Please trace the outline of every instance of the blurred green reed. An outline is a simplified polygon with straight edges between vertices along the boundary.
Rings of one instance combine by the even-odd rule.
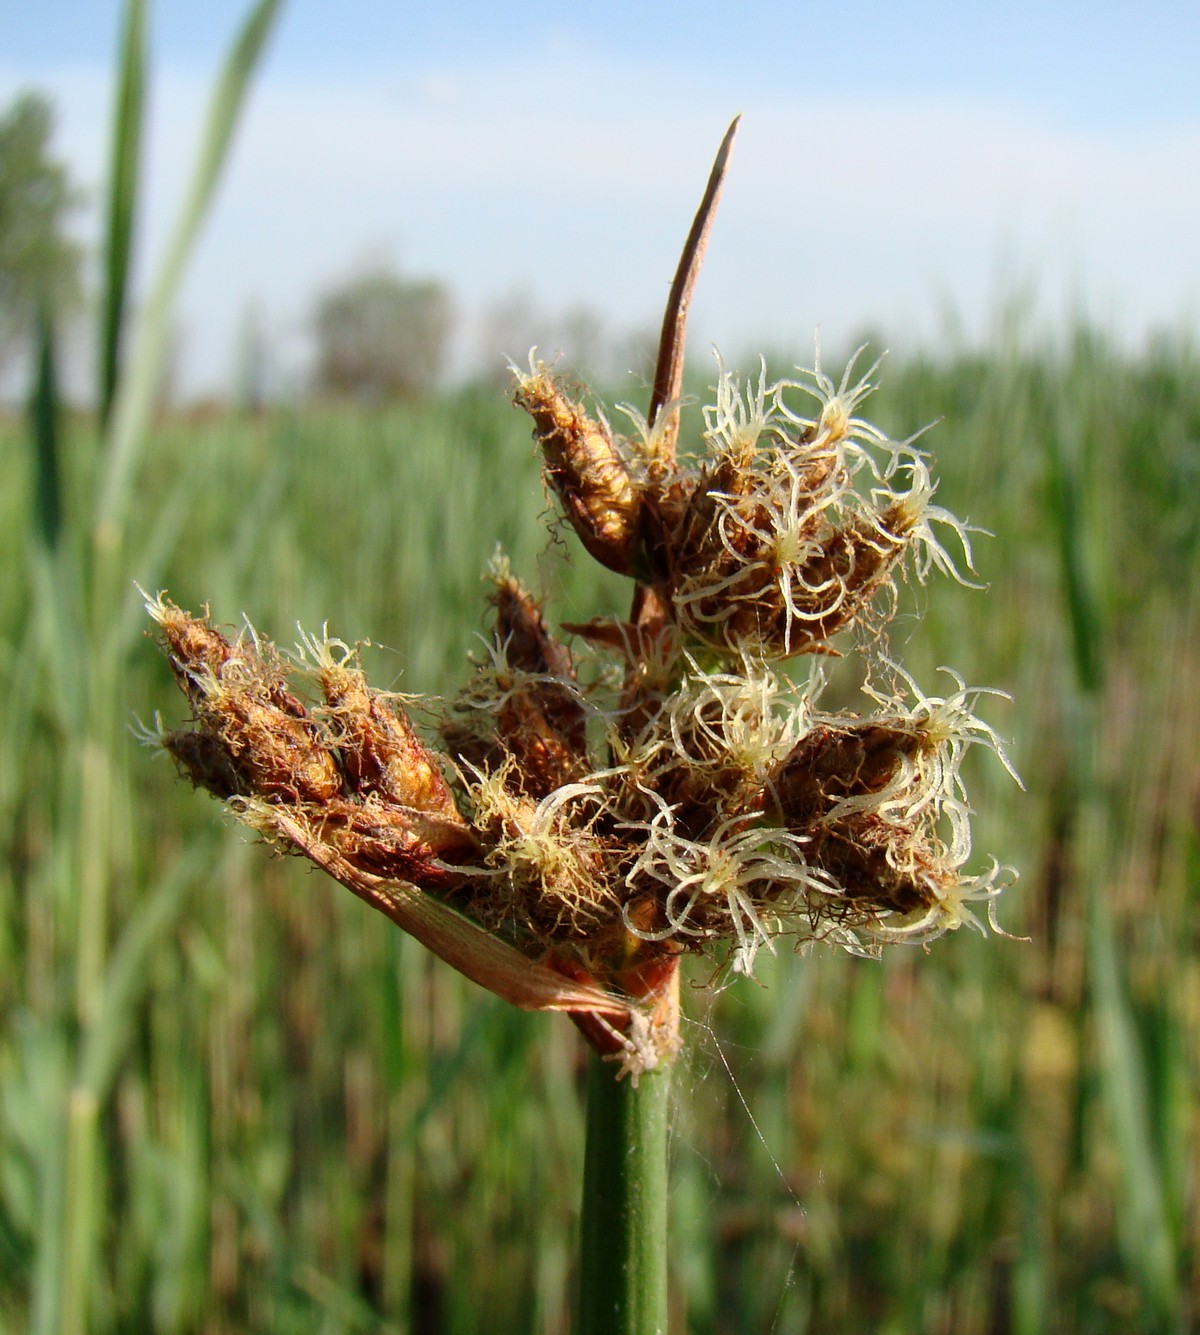
[[[9,469],[0,507],[0,795],[0,1330],[559,1332],[568,1326],[582,1149],[582,1050],[566,1021],[517,1014],[464,982],[330,882],[252,847],[135,739],[130,720],[180,708],[144,629],[134,580],[231,621],[244,613],[285,644],[293,622],[374,643],[367,661],[376,684],[447,693],[460,681],[483,610],[479,572],[497,540],[566,619],[624,609],[625,590],[559,545],[542,551],[542,492],[526,422],[490,389],[373,413],[304,407],[252,417],[154,415],[163,327],[277,4],[253,6],[221,76],[195,179],[140,323],[127,331],[125,277],[137,203],[146,6],[129,0],[123,28],[96,424],[57,402],[52,321],[43,322],[28,421],[0,423]],[[929,692],[942,661],[1014,694],[984,711],[1012,744],[1027,795],[985,763],[969,776],[979,841],[1023,870],[1000,915],[1029,945],[959,936],[875,965],[826,952],[780,957],[719,997],[687,988],[688,1053],[678,1072],[672,1178],[673,1330],[684,1331],[1175,1332],[1200,1321],[1198,882],[1200,782],[1200,355],[1182,338],[1128,356],[1086,327],[1054,346],[1018,313],[1000,325],[990,348],[886,364],[876,419],[898,436],[942,417],[931,437],[946,506],[994,530],[977,548],[986,597],[936,583],[910,592],[925,621],[903,658]],[[831,692],[851,690],[831,664]]]
[[[260,0],[250,8],[218,80],[190,187],[147,301],[122,358],[127,280],[141,141],[147,7],[142,0],[127,0],[119,48],[99,357],[98,429],[74,452],[63,438],[52,311],[40,312],[28,429],[33,470],[31,522],[10,528],[12,568],[28,572],[18,586],[7,652],[5,821],[10,833],[11,912],[7,942],[14,970],[12,1040],[4,1060],[23,1076],[8,1084],[15,1214],[2,1225],[21,1296],[13,1318],[23,1329],[72,1335],[122,1318],[121,1278],[112,1286],[102,1264],[122,1183],[107,1162],[108,1113],[119,1099],[121,1074],[151,982],[149,963],[206,860],[199,842],[156,863],[143,858],[136,827],[140,812],[125,751],[125,672],[135,639],[136,605],[129,596],[129,562],[158,564],[175,536],[165,522],[133,535],[129,521],[166,343],[167,321],[189,252],[209,206],[250,79],[279,6],[277,0]]]

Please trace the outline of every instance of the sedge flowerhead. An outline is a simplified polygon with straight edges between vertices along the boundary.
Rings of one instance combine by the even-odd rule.
[[[436,726],[418,729],[409,700],[370,687],[352,648],[322,633],[285,655],[247,627],[231,634],[157,596],[147,604],[192,715],[184,727],[158,735],[183,772],[276,845],[306,856],[468,976],[519,1006],[570,1012],[590,1041],[636,1077],[677,1049],[677,962],[687,952],[713,956],[718,978],[751,973],[761,950],[824,939],[868,956],[896,943],[924,944],[963,925],[996,928],[995,901],[1013,875],[993,862],[975,869],[961,760],[972,746],[988,748],[1012,772],[996,734],[976,713],[983,695],[955,676],[946,695],[930,695],[886,656],[883,628],[896,607],[896,579],[971,571],[970,527],[936,504],[931,457],[911,439],[895,441],[861,415],[879,365],[832,380],[818,358],[810,371],[771,381],[763,363],[746,379],[719,361],[696,452],[677,454],[684,315],[720,184],[716,170],[672,290],[649,413],[626,410],[626,436],[571,383],[537,360],[515,375],[514,402],[529,414],[547,485],[585,554],[631,581],[630,615],[555,626],[551,614],[499,556],[489,567],[491,622],[486,651],[465,688],[450,702],[425,702]],[[797,673],[793,660],[864,654],[868,687],[861,712],[822,710],[820,669]]]

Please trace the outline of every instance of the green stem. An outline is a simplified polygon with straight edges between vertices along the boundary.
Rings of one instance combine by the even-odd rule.
[[[580,1288],[577,1335],[667,1335],[667,1140],[670,1067],[642,1074],[636,1088],[628,1077],[618,1082],[616,1065],[592,1053],[588,1072],[586,1149],[581,1234]]]

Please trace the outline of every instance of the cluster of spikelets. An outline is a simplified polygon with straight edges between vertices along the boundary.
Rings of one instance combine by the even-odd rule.
[[[572,1011],[598,1046],[610,1043],[634,1073],[655,1063],[676,1041],[664,990],[681,951],[711,952],[723,972],[751,973],[757,952],[781,937],[828,940],[864,954],[891,942],[924,942],[992,911],[1006,877],[996,868],[971,876],[969,814],[959,764],[975,742],[1004,754],[959,678],[944,697],[926,696],[878,647],[899,571],[959,573],[933,526],[953,536],[971,565],[966,526],[933,504],[927,457],[912,441],[896,443],[855,415],[870,383],[834,385],[818,368],[805,380],[742,384],[722,366],[697,459],[676,460],[673,411],[620,437],[541,363],[517,377],[516,402],[532,416],[549,486],[588,554],[636,582],[632,615],[550,629],[537,602],[499,558],[490,569],[494,618],[487,654],[460,697],[439,708],[440,745],[427,745],[410,722],[407,700],[368,687],[353,651],[337,640],[307,638],[286,658],[247,628],[234,640],[159,597],[148,604],[193,713],[189,725],[159,738],[188,775],[279,846],[305,854],[464,972],[520,1005]],[[853,642],[869,656],[869,714],[828,714],[817,709],[818,665],[800,692],[781,668],[787,658],[838,653],[832,639],[858,625]]]
[[[834,383],[818,368],[806,379],[768,384],[765,371],[746,389],[721,366],[713,405],[705,409],[704,454],[686,464],[633,412],[634,434],[623,438],[585,409],[543,365],[518,376],[517,402],[533,416],[548,480],[587,551],[646,591],[630,621],[607,619],[563,628],[618,666],[588,690],[568,649],[548,634],[538,608],[501,563],[494,572],[497,616],[491,656],[444,730],[478,826],[491,831],[489,859],[512,889],[504,913],[553,940],[568,932],[584,940],[618,914],[624,930],[644,943],[718,951],[732,972],[750,973],[756,953],[779,935],[829,939],[866,954],[891,941],[926,941],[973,918],[969,901],[992,904],[1002,882],[997,869],[969,878],[970,830],[959,765],[968,746],[980,741],[1004,756],[993,731],[972,713],[977,695],[959,681],[945,698],[932,698],[878,653],[878,624],[892,608],[893,577],[906,557],[918,579],[934,568],[959,576],[933,525],[953,533],[971,563],[967,528],[932,502],[927,457],[910,442],[896,443],[854,414],[871,383]],[[837,653],[830,638],[857,622],[869,624],[859,642],[888,691],[871,690],[877,711],[867,717],[818,713],[819,669],[801,694],[779,666],[786,658]],[[798,390],[816,401],[807,415],[790,401]]]
[[[829,640],[867,610],[903,556],[911,551],[919,578],[933,566],[958,577],[953,561],[932,530],[935,522],[951,529],[971,563],[966,527],[930,502],[933,491],[926,456],[911,441],[896,443],[854,413],[871,387],[869,376],[849,388],[853,364],[837,387],[818,366],[806,379],[767,384],[765,366],[755,384],[743,391],[738,379],[720,366],[714,404],[705,409],[705,457],[698,467],[680,468],[665,436],[675,417],[665,412],[653,427],[626,406],[637,432],[632,439],[618,438],[604,419],[588,416],[543,365],[519,376],[517,400],[534,417],[549,478],[585,547],[601,564],[663,592],[680,638],[742,661],[779,660],[803,653],[831,653]],[[816,415],[804,415],[789,405],[789,392],[801,391],[816,398]]]

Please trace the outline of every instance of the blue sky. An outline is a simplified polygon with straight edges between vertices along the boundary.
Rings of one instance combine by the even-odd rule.
[[[517,297],[550,315],[584,304],[617,328],[653,325],[716,144],[734,112],[746,117],[695,311],[694,338],[738,354],[758,341],[809,358],[815,326],[834,345],[867,326],[885,329],[893,347],[937,346],[951,325],[980,338],[1003,295],[1024,284],[1048,323],[1079,307],[1134,344],[1159,324],[1198,332],[1200,308],[1200,4],[908,3],[630,3],[417,5],[290,0],[283,11],[215,211],[190,271],[180,313],[186,387],[201,390],[230,382],[239,322],[252,302],[280,345],[280,362],[300,366],[314,292],[377,260],[445,280],[461,312],[460,356],[502,359],[525,349],[486,347],[487,311]],[[50,90],[60,106],[58,148],[94,195],[102,188],[118,9],[115,0],[0,2],[0,104],[28,85]],[[212,75],[244,8],[240,0],[160,0],[153,18],[155,75],[141,272],[157,252],[182,191]],[[80,214],[81,235],[96,235],[95,209]]]

